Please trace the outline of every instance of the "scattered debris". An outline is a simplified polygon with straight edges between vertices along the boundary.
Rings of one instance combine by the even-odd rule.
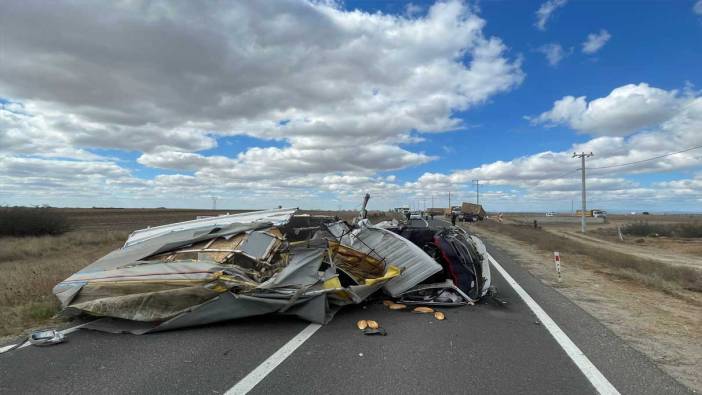
[[[423,304],[445,306],[468,305],[473,305],[473,299],[468,296],[459,288],[455,286],[451,280],[447,279],[444,283],[421,284],[404,293],[399,300],[401,303],[410,305],[415,304]]]
[[[384,328],[378,328],[374,329],[370,328],[367,328],[363,331],[364,335],[376,335],[385,336],[388,334],[387,333]]]
[[[57,344],[65,341],[65,337],[63,333],[59,331],[51,329],[45,329],[32,332],[27,340],[33,345],[38,346],[44,346]]]
[[[439,311],[437,311],[434,313],[434,317],[438,320],[445,320],[445,318],[446,318],[444,313]]]
[[[438,228],[427,226],[410,226],[401,225],[394,227],[387,227],[387,229],[409,240],[431,257],[441,266],[441,272],[404,291],[400,303],[424,303],[429,302],[442,305],[460,305],[473,303],[485,295],[490,287],[491,281],[489,262],[484,244],[476,237],[467,233],[464,229],[456,227]]]
[[[394,297],[398,297],[403,293],[425,280],[434,274],[439,272],[443,269],[437,262],[409,240],[389,230],[372,225],[366,218],[358,222],[357,226],[352,228],[346,223],[342,221],[327,225],[328,230],[345,246],[365,254],[372,255],[398,266],[402,272],[402,276],[398,276],[383,286],[383,290]]]
[[[430,313],[434,313],[434,311],[432,308],[421,306],[420,306],[413,309],[413,312],[418,313],[425,313],[429,314]]]
[[[123,246],[81,270],[55,286],[53,291],[61,303],[64,315],[86,314],[100,318],[87,324],[86,328],[118,333],[140,334],[273,313],[293,315],[312,322],[327,323],[342,306],[364,303],[371,295],[381,291],[400,301],[383,300],[390,310],[404,310],[408,304],[420,304],[454,306],[472,304],[485,294],[490,285],[490,273],[484,245],[476,238],[457,228],[419,230],[401,225],[395,221],[374,225],[363,217],[351,225],[336,218],[322,216],[294,215],[297,209],[277,209],[247,213],[210,217],[134,231]],[[357,321],[358,328],[368,335],[386,335],[385,331],[375,320]],[[430,307],[421,307],[414,310],[434,313]],[[442,313],[435,318],[445,319]]]
[[[383,327],[382,329],[377,322],[373,320],[359,320],[357,323],[357,327],[362,330],[364,335],[378,335],[385,336],[388,334]]]

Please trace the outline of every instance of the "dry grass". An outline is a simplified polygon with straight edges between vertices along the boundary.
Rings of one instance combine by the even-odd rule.
[[[539,229],[535,229],[531,226],[525,225],[501,224],[491,221],[487,221],[479,225],[491,231],[495,231],[532,245],[542,250],[551,251],[559,251],[565,260],[569,254],[570,256],[582,255],[590,257],[599,265],[599,269],[607,273],[638,281],[655,288],[674,294],[676,289],[683,289],[702,292],[702,272],[693,268],[669,265],[606,249],[600,249]]]
[[[77,231],[58,236],[47,236],[18,238],[12,237],[0,238],[0,269],[3,273],[0,277],[0,336],[16,334],[24,329],[44,324],[57,312],[58,302],[51,291],[56,284],[95,260],[122,245],[127,236],[127,232],[101,231],[103,232]]]
[[[660,224],[643,222],[630,223],[621,229],[624,234],[636,236],[652,236],[657,237],[659,236],[685,238],[702,238],[702,223],[688,223]]]

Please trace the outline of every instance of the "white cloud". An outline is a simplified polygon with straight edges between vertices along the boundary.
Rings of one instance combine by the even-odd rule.
[[[695,14],[702,15],[702,0],[698,0],[693,6],[693,11]]]
[[[95,148],[139,152],[138,162],[145,166],[191,172],[195,180],[205,185],[215,177],[239,188],[277,187],[286,183],[289,188],[305,184],[304,174],[371,177],[368,185],[377,185],[373,173],[423,164],[435,158],[411,149],[424,133],[440,133],[465,126],[454,114],[485,103],[496,95],[518,86],[524,78],[519,59],[511,60],[501,39],[483,35],[484,20],[461,1],[437,2],[420,15],[412,8],[413,17],[343,10],[332,2],[281,1],[227,3],[156,3],[152,2],[90,3],[54,2],[35,7],[9,2],[0,3],[0,34],[3,38],[3,60],[0,64],[0,93],[25,106],[22,115],[0,109],[0,151],[16,156],[59,157],[91,161],[101,158],[91,152]],[[214,156],[199,152],[216,147],[219,137],[241,135],[286,142],[285,147],[249,147],[235,157]],[[111,187],[161,187],[174,181],[169,178],[158,178],[147,184],[122,177],[111,181]]]
[[[292,177],[303,174],[322,174],[342,172],[368,173],[377,170],[395,170],[419,163],[425,163],[436,158],[420,153],[415,153],[404,150],[397,146],[385,144],[375,144],[361,149],[352,145],[325,150],[320,150],[315,147],[307,149],[294,147],[279,148],[275,147],[259,148],[252,148],[240,154],[234,159],[222,156],[206,156],[195,153],[168,151],[153,153],[145,153],[138,158],[138,162],[149,167],[182,170],[197,170],[197,174],[209,179],[224,178],[231,180],[262,179],[285,177]]]
[[[510,186],[522,191],[511,203],[515,209],[543,208],[554,202],[566,202],[579,197],[580,188],[579,162],[571,156],[573,152],[595,152],[594,157],[588,159],[588,192],[591,200],[621,206],[645,204],[654,206],[666,200],[666,207],[692,209],[702,197],[702,172],[693,177],[646,186],[627,178],[632,175],[668,172],[684,172],[700,168],[702,164],[702,150],[693,150],[652,160],[647,160],[664,154],[702,145],[702,96],[692,90],[680,96],[675,90],[667,91],[651,87],[644,83],[616,88],[606,97],[587,102],[585,98],[567,97],[556,102],[553,109],[534,121],[564,123],[578,131],[609,131],[611,135],[600,136],[558,152],[548,151],[527,155],[510,160],[488,163],[474,168],[458,170],[450,173],[425,173],[415,182],[409,183],[404,187],[427,191],[443,190],[466,191],[472,180],[478,179],[487,187]],[[511,207],[494,199],[489,203]],[[618,122],[619,117],[627,120],[624,125]],[[643,162],[625,166],[621,165],[639,161]],[[633,112],[637,107],[642,113]]]
[[[531,120],[536,124],[565,124],[577,131],[597,135],[608,135],[621,136],[629,134],[645,127],[655,125],[670,118],[679,111],[685,100],[679,97],[677,90],[668,91],[650,86],[644,82],[637,85],[630,84],[615,88],[608,96],[587,102],[586,96],[575,97],[568,96],[556,101],[552,109]]]
[[[582,52],[588,54],[593,54],[600,50],[609,40],[612,36],[606,30],[602,29],[599,33],[592,33],[588,34],[586,41],[582,43]]]
[[[562,7],[566,4],[567,0],[549,0],[543,3],[542,3],[536,13],[537,20],[535,26],[540,30],[545,30],[546,24],[552,15],[555,10]]]
[[[537,51],[543,53],[548,61],[549,65],[554,67],[558,65],[562,59],[569,55],[564,50],[560,44],[556,43],[550,43],[542,46],[537,49]]]

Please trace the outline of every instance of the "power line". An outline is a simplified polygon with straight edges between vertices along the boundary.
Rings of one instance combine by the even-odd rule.
[[[697,149],[702,148],[702,144],[698,146],[692,147],[687,149],[658,156],[637,161],[622,164],[606,166],[598,167],[588,167],[587,170],[607,169],[612,168],[622,167],[645,162],[658,159],[677,154],[686,152]]]
[[[558,179],[576,172],[581,170],[578,168],[576,169],[572,169],[566,172],[554,177],[550,177],[553,179]]]
[[[697,149],[702,148],[702,144],[698,146],[692,147],[684,150],[673,152],[642,160],[621,164],[608,166],[594,167],[587,167],[586,170],[594,170],[614,168],[632,165],[658,159],[669,156],[690,151]],[[549,177],[553,179],[558,179],[574,173],[581,170],[578,168],[576,169],[572,169],[564,173],[560,174],[556,176]]]

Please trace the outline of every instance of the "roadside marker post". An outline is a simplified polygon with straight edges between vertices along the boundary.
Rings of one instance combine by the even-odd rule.
[[[558,281],[561,282],[562,278],[561,277],[561,263],[560,254],[558,251],[554,251],[554,260],[555,266],[557,273],[558,277]]]

